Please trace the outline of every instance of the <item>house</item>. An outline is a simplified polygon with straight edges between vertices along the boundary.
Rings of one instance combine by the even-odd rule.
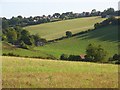
[[[85,59],[85,56],[87,55],[80,55],[81,59]]]

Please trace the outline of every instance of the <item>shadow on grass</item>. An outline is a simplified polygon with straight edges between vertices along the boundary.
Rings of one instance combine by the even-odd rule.
[[[109,26],[105,27],[102,28],[98,29],[97,29],[88,33],[83,34],[78,36],[76,36],[76,38],[80,38],[84,40],[85,39],[97,39],[103,41],[116,42],[118,42],[119,37],[118,39],[118,37],[120,33],[118,33],[118,26]]]

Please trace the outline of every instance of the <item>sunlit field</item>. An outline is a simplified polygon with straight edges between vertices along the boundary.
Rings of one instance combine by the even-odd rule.
[[[85,62],[73,62],[48,60],[38,59],[11,57],[2,57],[3,64],[2,69],[2,80],[3,88],[117,88],[118,86],[118,67],[117,65],[107,64],[87,63]]]

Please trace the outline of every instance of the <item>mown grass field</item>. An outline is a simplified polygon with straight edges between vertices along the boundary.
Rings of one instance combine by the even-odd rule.
[[[81,18],[69,20],[65,20],[56,22],[48,23],[36,25],[25,27],[26,31],[27,30],[32,34],[39,34],[42,38],[46,38],[48,40],[55,39],[60,37],[65,36],[65,32],[67,31],[71,31],[73,34],[78,32],[85,31],[85,30],[93,28],[95,23],[100,22],[104,20],[105,20],[105,18],[95,17],[88,17],[84,18]]]
[[[49,44],[42,47],[37,47],[33,48],[36,50],[40,50],[40,51],[49,53],[53,55],[58,58],[60,57],[60,55],[64,53],[65,54],[71,54],[76,55],[85,54],[86,49],[89,43],[90,45],[90,43],[96,45],[96,46],[101,45],[105,50],[106,52],[107,50],[108,56],[109,57],[110,57],[114,55],[116,53],[118,53],[118,27],[116,26],[108,26],[100,29],[98,29],[97,30],[84,34],[80,35],[70,38],[59,41],[58,42]]]
[[[107,64],[85,63],[87,62],[72,62],[52,60],[33,59],[29,58],[7,57],[2,57],[2,81],[3,88],[117,88],[118,86],[118,67],[117,65]]]

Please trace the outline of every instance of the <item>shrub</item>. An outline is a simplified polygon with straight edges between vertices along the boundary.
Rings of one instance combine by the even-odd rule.
[[[68,60],[73,61],[81,61],[83,59],[78,55],[69,55]]]
[[[60,60],[68,60],[68,55],[64,54],[63,53],[60,57]]]
[[[113,60],[120,60],[120,55],[116,54],[113,55]]]
[[[108,63],[119,64],[120,64],[120,54],[114,54],[112,58],[111,56],[108,61],[110,62]]]
[[[11,52],[10,53],[6,53],[8,54],[4,53],[3,52],[2,56],[13,56],[20,57],[20,55],[17,55]]]
[[[91,59],[88,55],[85,55],[85,61],[88,62],[92,61],[92,57]]]
[[[69,55],[69,56],[65,54],[63,54],[60,56],[60,60],[64,60],[73,61],[82,61],[82,58],[78,55]]]
[[[66,31],[66,36],[69,37],[67,38],[72,37],[72,32],[70,31]]]
[[[29,49],[29,46],[27,45],[22,41],[20,43],[20,47],[25,49]]]

